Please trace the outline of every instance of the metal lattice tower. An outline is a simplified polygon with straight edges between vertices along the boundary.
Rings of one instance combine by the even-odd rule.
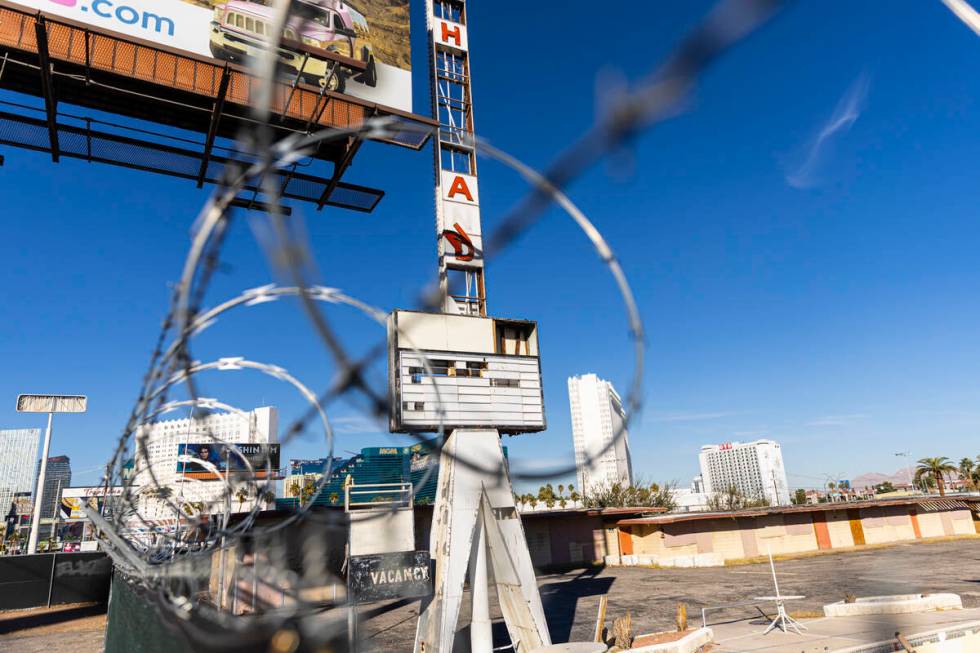
[[[445,312],[486,316],[485,275],[475,147],[471,144],[474,131],[472,94],[465,3],[458,0],[427,0],[427,24],[430,37],[430,54],[433,90],[433,114],[439,123],[435,154],[437,236],[439,244],[439,274]]]

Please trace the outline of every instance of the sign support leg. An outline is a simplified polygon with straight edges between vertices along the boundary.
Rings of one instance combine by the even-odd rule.
[[[470,562],[471,614],[470,634],[471,642],[471,653],[492,653],[492,628],[489,611],[489,595],[486,544],[486,534],[482,519],[478,519]]]
[[[515,505],[498,432],[494,429],[457,429],[450,434],[442,451],[430,543],[431,556],[435,566],[433,595],[420,612],[415,647],[416,653],[448,653],[452,651],[468,568],[472,586],[473,618],[471,625],[471,641],[474,653],[490,651],[492,643],[488,604],[491,571],[502,612],[515,652],[524,653],[551,643],[524,533]]]

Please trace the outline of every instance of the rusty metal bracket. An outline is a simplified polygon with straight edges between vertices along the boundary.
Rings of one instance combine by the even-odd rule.
[[[60,156],[60,149],[57,128],[57,103],[54,92],[53,82],[51,74],[52,70],[49,55],[47,33],[43,16],[37,16],[35,24],[35,32],[39,59],[42,94],[44,99],[52,160],[58,163]]]
[[[304,53],[304,57],[302,63],[293,80],[290,87],[290,91],[283,106],[283,110],[279,117],[280,123],[284,122],[290,105],[299,82],[305,70],[305,68],[309,60],[309,53]]]
[[[209,128],[198,174],[197,183],[198,188],[202,187],[206,177],[206,171],[211,159],[211,155],[221,116],[224,109],[231,73],[228,65],[226,64],[223,70],[210,121]]]
[[[331,78],[336,74],[336,69],[338,64],[334,61],[324,80],[324,84],[322,85],[312,112],[307,122],[305,129],[305,133],[310,133],[312,125],[319,122],[322,115],[329,104],[331,98],[326,97],[327,87]]]

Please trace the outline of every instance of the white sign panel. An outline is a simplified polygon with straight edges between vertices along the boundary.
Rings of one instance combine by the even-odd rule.
[[[54,395],[22,394],[17,397],[16,412],[41,413],[84,413],[87,409],[87,397],[79,395]]]
[[[478,179],[474,176],[451,171],[442,170],[440,179],[442,198],[447,201],[458,202],[473,205],[479,205]]]
[[[468,51],[468,43],[466,27],[458,23],[440,19],[436,19],[435,26],[433,33],[436,43],[449,47],[464,51]]]

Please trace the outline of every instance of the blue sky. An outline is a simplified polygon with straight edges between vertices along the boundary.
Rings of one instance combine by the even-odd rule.
[[[845,478],[869,471],[893,472],[904,464],[892,454],[908,448],[914,456],[977,456],[980,424],[978,222],[976,218],[980,80],[975,73],[980,40],[937,2],[888,3],[811,2],[794,5],[706,74],[679,116],[645,134],[613,160],[597,166],[570,188],[570,195],[600,228],[621,259],[638,298],[648,334],[644,412],[630,429],[635,470],[646,479],[689,481],[704,443],[770,437],[782,443],[792,486],[819,486],[827,475]],[[43,426],[43,418],[13,412],[18,391],[87,393],[90,413],[56,418],[52,454],[71,455],[78,484],[94,481],[128,415],[187,247],[189,228],[206,195],[188,182],[68,160],[56,165],[43,155],[1,147],[5,273],[0,284],[0,427]],[[609,79],[639,80],[709,6],[708,2],[632,3],[630,11],[596,13],[594,3],[569,1],[558,10],[549,3],[473,2],[470,9],[477,129],[484,137],[532,165],[543,166],[592,123]],[[507,439],[512,457],[529,469],[572,460],[565,378],[594,371],[625,390],[632,366],[625,317],[611,279],[570,220],[553,210],[488,269],[490,313],[539,320],[549,429],[543,434]],[[382,187],[388,194],[373,215],[301,209],[323,281],[387,309],[410,306],[434,269],[431,155],[370,144],[347,176],[351,182]],[[329,382],[333,366],[293,303],[282,303],[231,314],[195,345],[197,358],[239,355],[282,365],[317,389]],[[241,214],[233,228],[209,304],[273,279],[248,223],[262,218]],[[275,402],[288,419],[303,407],[281,384],[243,374],[204,377],[205,393],[244,406]],[[491,229],[525,189],[513,174],[490,161],[480,161],[484,229]],[[343,402],[332,409],[340,431],[335,453],[394,441]],[[351,349],[364,350],[381,331],[356,314],[329,308]],[[421,6],[414,7],[415,109],[428,111]],[[287,448],[286,456],[322,456],[322,438],[312,434]]]

